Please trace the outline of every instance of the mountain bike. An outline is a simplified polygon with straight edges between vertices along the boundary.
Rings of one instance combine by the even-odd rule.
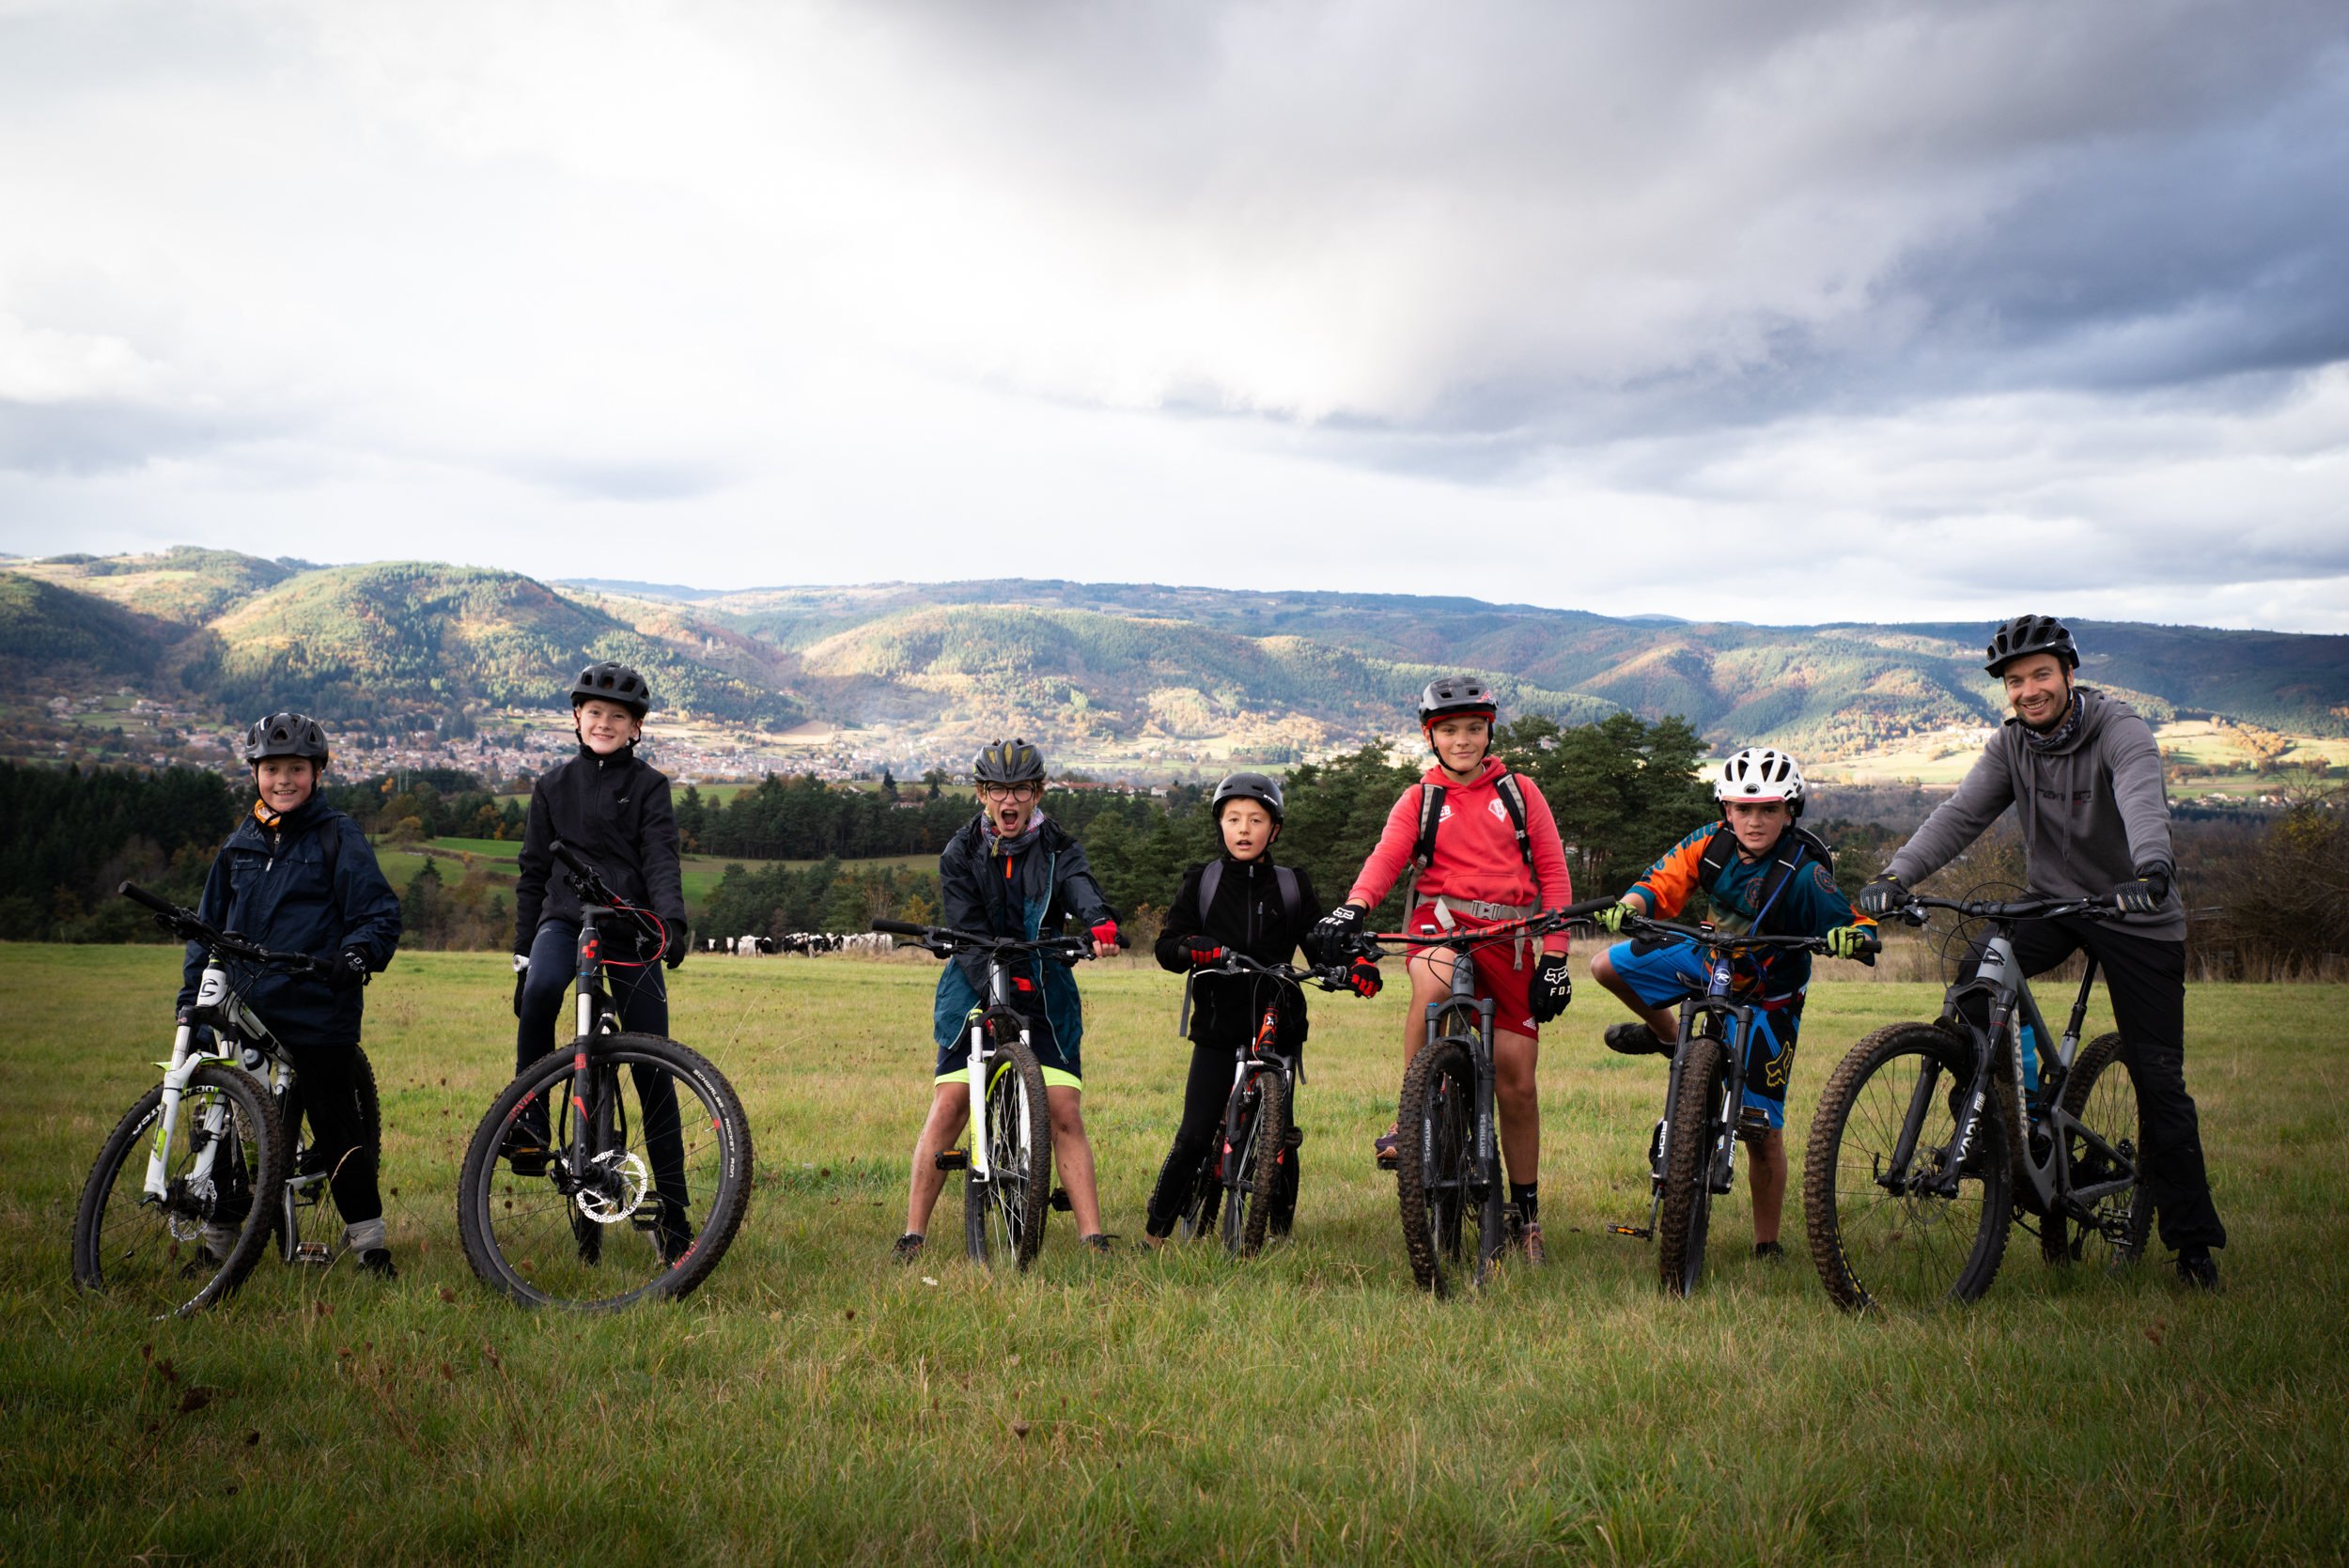
[[[1657,1241],[1660,1283],[1670,1296],[1692,1295],[1703,1278],[1712,1200],[1734,1190],[1735,1152],[1741,1129],[1750,1048],[1758,1004],[1731,1001],[1738,955],[1759,949],[1825,954],[1828,946],[1822,937],[1740,934],[1628,914],[1621,924],[1625,935],[1680,940],[1703,950],[1706,957],[1707,987],[1702,996],[1691,993],[1680,1003],[1677,1043],[1671,1061],[1662,1117],[1655,1124],[1649,1142],[1652,1203],[1647,1226],[1609,1226],[1611,1234]]]
[[[1303,1134],[1294,1124],[1295,1087],[1301,1078],[1297,1059],[1279,1050],[1279,994],[1262,1009],[1254,1037],[1237,1056],[1220,1138],[1203,1160],[1176,1220],[1177,1233],[1190,1239],[1206,1234],[1221,1210],[1223,1248],[1233,1257],[1252,1257],[1263,1248],[1273,1211],[1283,1207],[1293,1216],[1300,1172],[1299,1155]],[[1223,959],[1190,975],[1253,973],[1298,990],[1308,980],[1326,991],[1346,990],[1344,965],[1306,968],[1262,964],[1235,949],[1225,948]],[[1188,1017],[1177,1032],[1188,1033]]]
[[[159,925],[207,949],[197,998],[180,1015],[163,1081],[133,1105],[109,1135],[85,1184],[76,1217],[71,1261],[76,1283],[163,1316],[192,1314],[235,1290],[257,1264],[274,1234],[288,1264],[329,1265],[339,1256],[343,1227],[332,1201],[329,1170],[307,1137],[300,1079],[288,1050],[246,1002],[239,970],[272,970],[324,981],[329,966],[309,955],[268,951],[125,881],[117,892],[152,911]],[[355,1047],[358,1118],[367,1151],[380,1151],[380,1120],[371,1067]]]
[[[2152,1204],[2137,1178],[2140,1133],[2133,1078],[2119,1034],[2107,1033],[2081,1049],[2078,1041],[2097,968],[2091,960],[2061,1042],[2051,1036],[2014,955],[2013,930],[2023,920],[2112,917],[2109,899],[2032,897],[2005,901],[1911,897],[1899,915],[1916,924],[1937,908],[1985,925],[1973,944],[1974,973],[1949,986],[1939,1019],[1882,1028],[1856,1045],[1832,1075],[1812,1123],[1803,1184],[1809,1248],[1829,1296],[1845,1309],[1926,1309],[1941,1301],[1972,1302],[1988,1290],[2002,1262],[2012,1222],[2030,1228],[2033,1218],[2048,1262],[2077,1261],[2092,1247],[2110,1264],[2133,1262],[2144,1249]]]
[[[575,1040],[523,1068],[493,1102],[473,1135],[460,1173],[458,1211],[459,1238],[475,1275],[523,1305],[610,1312],[647,1300],[683,1297],[704,1281],[724,1255],[747,1206],[753,1180],[753,1147],[748,1122],[729,1081],[708,1060],[671,1038],[623,1031],[603,982],[604,966],[628,963],[606,946],[642,933],[666,947],[658,919],[617,899],[597,870],[558,841],[550,847],[583,906],[574,975]],[[500,1157],[516,1125],[533,1113],[551,1116],[545,1154]]]
[[[985,955],[988,967],[987,997],[967,1015],[970,1048],[968,1069],[972,1133],[969,1149],[941,1150],[935,1157],[936,1170],[965,1172],[965,1235],[967,1254],[981,1265],[1003,1260],[1023,1271],[1040,1251],[1048,1210],[1067,1208],[1067,1198],[1050,1188],[1052,1147],[1043,1072],[1032,1048],[1028,1019],[1013,1005],[1012,960],[1031,955],[1054,963],[1091,957],[1090,941],[1082,936],[1007,939],[877,919],[872,930],[908,938],[944,961],[965,953]]]
[[[1477,1235],[1472,1281],[1479,1287],[1490,1278],[1509,1237],[1504,1209],[1505,1185],[1494,1121],[1493,1000],[1478,993],[1472,953],[1495,942],[1532,941],[1614,903],[1606,897],[1495,926],[1439,934],[1382,934],[1371,936],[1358,951],[1375,960],[1393,955],[1377,944],[1451,950],[1450,994],[1429,1005],[1426,1040],[1406,1067],[1399,1097],[1397,1159],[1398,1205],[1408,1254],[1419,1286],[1441,1298],[1453,1288],[1450,1275],[1462,1267],[1465,1232],[1472,1215]]]

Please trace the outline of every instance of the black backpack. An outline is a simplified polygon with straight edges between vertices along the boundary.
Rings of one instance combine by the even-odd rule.
[[[1756,936],[1773,934],[1763,927],[1766,920],[1775,912],[1775,904],[1794,877],[1808,862],[1832,868],[1833,851],[1812,832],[1792,824],[1779,840],[1771,869],[1756,901],[1756,919],[1753,931]],[[1706,843],[1700,863],[1700,887],[1711,897],[1737,854],[1735,833],[1725,821],[1716,825]]]
[[[1296,930],[1301,923],[1301,892],[1294,870],[1285,866],[1272,866],[1279,893],[1292,930]],[[1203,931],[1220,882],[1223,861],[1219,857],[1203,867],[1199,885],[1198,901],[1201,923]]]
[[[1415,846],[1410,876],[1404,892],[1404,903],[1407,913],[1414,903],[1418,875],[1430,866],[1446,796],[1445,787],[1423,782],[1419,836]],[[1540,880],[1532,853],[1525,804],[1519,776],[1506,771],[1496,780],[1496,790],[1507,810],[1522,861],[1534,880],[1536,904],[1540,895]]]

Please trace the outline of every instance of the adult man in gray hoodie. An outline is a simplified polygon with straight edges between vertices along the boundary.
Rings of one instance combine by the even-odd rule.
[[[2049,616],[2020,616],[1997,628],[1984,668],[2002,681],[2015,712],[1952,796],[1934,812],[1858,900],[1863,911],[1879,916],[1906,900],[1907,890],[1955,857],[2011,806],[2018,806],[2032,893],[2061,898],[2109,895],[2123,912],[2116,921],[2069,919],[2024,923],[2015,932],[2015,955],[2026,973],[2041,974],[2083,947],[2101,966],[2136,1087],[2143,1135],[2141,1179],[2155,1205],[2162,1241],[2176,1251],[2180,1279],[2203,1289],[2216,1288],[2218,1270],[2209,1252],[2226,1241],[2209,1189],[2196,1109],[2184,1082],[2184,909],[2175,889],[2162,768],[2152,731],[2128,705],[2072,681],[2079,657],[2068,629]]]

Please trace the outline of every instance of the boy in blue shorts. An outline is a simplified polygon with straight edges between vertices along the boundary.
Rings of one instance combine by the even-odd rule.
[[[1856,909],[1833,880],[1830,850],[1795,824],[1802,809],[1804,784],[1794,759],[1771,748],[1748,748],[1726,760],[1713,788],[1724,821],[1697,830],[1655,862],[1598,924],[1618,933],[1626,913],[1673,919],[1700,889],[1711,898],[1715,929],[1733,934],[1824,936],[1835,955],[1869,962],[1875,923]],[[1753,1152],[1748,1173],[1754,1206],[1755,1257],[1782,1257],[1779,1235],[1788,1172],[1783,1136],[1784,1104],[1811,969],[1807,952],[1756,949],[1738,956],[1732,996],[1756,1007],[1738,1134]],[[1677,1047],[1677,1004],[1708,986],[1703,955],[1685,939],[1642,939],[1613,946],[1592,961],[1592,978],[1623,1000],[1641,1021],[1610,1026],[1605,1044],[1623,1054],[1672,1055]]]
[[[940,856],[941,925],[972,933],[1029,939],[1059,932],[1070,915],[1090,932],[1097,958],[1117,952],[1114,918],[1080,844],[1038,809],[1047,779],[1041,752],[1024,740],[996,741],[978,754],[972,772],[982,811],[952,839]],[[1027,1020],[1031,1044],[1042,1069],[1056,1167],[1084,1245],[1106,1252],[1116,1238],[1102,1232],[1092,1153],[1081,1112],[1082,1010],[1068,965],[1032,958],[1027,974],[1015,974],[1016,1003]],[[968,1012],[986,996],[988,967],[984,955],[967,954],[948,962],[941,975],[934,1010],[935,1064],[933,1103],[914,1150],[906,1231],[893,1250],[901,1263],[916,1260],[946,1174],[936,1168],[937,1154],[954,1147],[970,1116]]]

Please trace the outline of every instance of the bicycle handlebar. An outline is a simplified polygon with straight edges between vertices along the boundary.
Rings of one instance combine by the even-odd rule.
[[[2121,912],[2108,895],[2090,895],[2074,898],[2056,898],[2046,894],[2016,900],[1952,900],[1933,896],[1912,894],[1888,913],[1906,916],[1910,910],[1939,908],[1952,910],[1966,918],[2002,921],[2078,915],[2092,919],[2111,918]],[[1923,924],[1922,916],[1912,916],[1913,924]]]
[[[560,839],[550,842],[550,853],[570,875],[576,892],[583,898],[599,905],[611,907],[618,903],[596,866],[580,859]]]
[[[1350,988],[1341,977],[1346,973],[1346,965],[1331,965],[1298,967],[1285,964],[1266,965],[1235,949],[1225,946],[1223,958],[1215,964],[1193,970],[1192,974],[1221,974],[1234,977],[1253,972],[1295,985],[1310,979],[1324,990],[1332,991]]]
[[[1620,900],[1610,896],[1578,902],[1532,917],[1469,930],[1432,934],[1394,933],[1371,934],[1367,939],[1374,943],[1394,943],[1417,947],[1439,946],[1464,948],[1488,942],[1550,935],[1584,918],[1613,907]],[[1374,952],[1365,955],[1375,959],[1388,955]]]
[[[1783,935],[1780,936],[1731,935],[1684,924],[1641,916],[1626,916],[1623,923],[1625,929],[1634,934],[1652,932],[1685,939],[1710,948],[1743,948],[1766,947],[1824,953],[1828,952],[1825,937]],[[1870,955],[1882,952],[1881,936],[1875,936],[1859,951]]]
[[[995,954],[1025,952],[1050,954],[1055,952],[1073,957],[1092,956],[1089,936],[1064,935],[1032,939],[992,937],[943,927],[877,919],[869,924],[874,932],[916,938],[921,945],[942,957],[952,949],[969,948]]]
[[[175,906],[127,880],[118,886],[117,893],[154,911],[158,924],[187,940],[197,941],[237,958],[294,970],[317,978],[323,978],[331,970],[329,963],[306,954],[278,952],[262,948],[235,934],[219,930],[202,920],[191,909]]]

